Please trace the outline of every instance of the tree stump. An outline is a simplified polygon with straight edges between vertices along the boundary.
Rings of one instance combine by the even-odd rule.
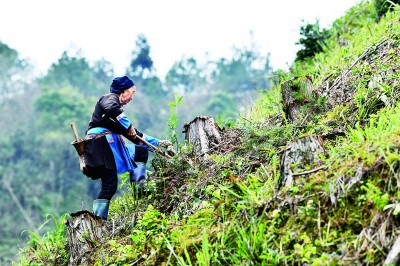
[[[286,117],[290,123],[292,123],[300,117],[300,113],[299,106],[295,104],[295,99],[292,94],[292,80],[289,80],[281,84],[282,103],[284,112]]]
[[[398,236],[395,241],[386,258],[384,262],[384,265],[398,265],[398,264],[400,260],[400,236]]]
[[[184,129],[183,133],[185,133],[185,138],[188,142],[192,144],[196,155],[199,156],[203,156],[212,149],[218,146],[221,141],[221,129],[216,123],[212,117],[206,116],[201,116],[194,119],[194,120],[184,125]]]
[[[282,156],[281,161],[281,175],[279,183],[278,181],[278,186],[286,185],[286,187],[290,187],[294,182],[294,176],[305,176],[309,174],[323,169],[320,165],[319,155],[324,153],[324,149],[322,143],[317,136],[308,136],[303,138],[298,139],[290,144],[290,147],[286,150]]]
[[[70,251],[70,258],[69,265],[93,265],[90,261],[89,255],[91,251],[95,250],[97,245],[102,242],[107,232],[104,222],[101,218],[88,211],[79,211],[71,214],[71,219],[66,221],[67,231],[68,235],[67,240]]]

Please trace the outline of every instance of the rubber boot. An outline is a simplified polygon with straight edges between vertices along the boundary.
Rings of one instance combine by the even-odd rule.
[[[137,167],[134,169],[133,174],[133,182],[139,183],[144,181],[146,177],[146,164],[142,162],[136,162]]]
[[[134,169],[131,181],[133,189],[134,189],[134,195],[137,195],[142,196],[142,195],[144,191],[144,185],[146,177],[146,164],[142,162],[136,162],[137,167]]]
[[[108,214],[109,205],[110,201],[106,199],[97,199],[93,201],[93,213],[98,216],[102,218],[103,220],[107,220]]]

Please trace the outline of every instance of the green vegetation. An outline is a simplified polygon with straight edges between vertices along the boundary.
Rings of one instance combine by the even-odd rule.
[[[300,33],[302,36],[297,44],[302,45],[302,49],[299,50],[296,55],[296,61],[303,61],[307,58],[314,57],[316,53],[322,52],[324,47],[326,45],[325,41],[329,38],[329,31],[325,29],[320,29],[318,20],[315,24],[309,24],[301,26]]]
[[[396,5],[400,4],[400,1],[398,0],[389,0],[391,1],[383,0],[376,0],[375,3],[375,8],[377,12],[378,18],[379,19],[385,15],[389,10],[393,10]]]
[[[169,139],[176,145],[178,145],[178,136],[177,129],[179,122],[178,118],[177,117],[177,107],[181,105],[183,100],[183,96],[179,96],[178,94],[175,94],[175,98],[174,101],[169,103],[170,109],[170,116],[168,119],[169,135]]]
[[[150,175],[153,194],[138,200],[127,190],[112,201],[108,224],[113,229],[109,236],[93,250],[88,259],[94,265],[251,265],[382,265],[398,235],[400,207],[399,175],[400,157],[400,117],[399,92],[400,42],[399,7],[394,7],[382,16],[378,13],[376,1],[359,3],[332,25],[324,49],[305,61],[296,61],[287,74],[281,71],[275,73],[275,84],[271,89],[263,91],[255,104],[241,113],[230,128],[225,128],[219,148],[205,158],[195,157],[190,144],[182,141],[179,145],[179,152],[171,161],[157,156],[152,161],[154,170]],[[60,221],[53,217],[56,229],[41,237],[31,229],[28,245],[21,253],[17,265],[68,265],[69,259],[65,225],[62,221],[69,218],[63,215]],[[306,136],[317,136],[325,151],[319,155],[318,164],[289,165],[289,169],[296,169],[293,182],[283,186],[282,157],[295,141]],[[184,96],[182,108],[187,104],[186,99],[196,87],[184,85],[198,74],[196,61],[191,60],[176,65],[169,77],[177,88],[182,87],[189,93]],[[230,67],[248,65],[240,53],[239,58],[226,62],[222,60],[216,64],[225,68],[215,73],[238,73]],[[176,109],[183,99],[177,96],[171,106],[170,130],[175,130],[178,122]],[[258,83],[245,82],[238,78],[229,88],[249,88]],[[71,117],[81,111],[79,101],[74,100]],[[3,155],[11,162],[17,151],[14,145],[9,145],[12,153]],[[220,76],[213,85],[217,88],[227,81]],[[179,72],[184,78],[180,84],[171,75]],[[291,110],[296,110],[296,115],[289,116]],[[48,94],[43,100],[56,95]]]
[[[75,123],[80,137],[83,137],[96,101],[102,95],[108,92],[111,81],[115,74],[112,66],[105,60],[90,62],[86,59],[80,50],[64,51],[43,76],[34,77],[32,68],[27,60],[20,58],[18,51],[0,42],[0,195],[0,265],[10,263],[29,240],[28,230],[45,245],[51,230],[56,226],[52,223],[46,222],[48,213],[58,217],[80,210],[92,208],[92,200],[96,197],[99,190],[99,182],[88,179],[80,173],[77,155],[70,143],[74,140],[70,127],[71,122]],[[239,115],[239,109],[261,89],[269,89],[270,83],[263,78],[271,71],[268,57],[263,57],[253,48],[236,48],[234,58],[223,58],[200,65],[194,58],[183,59],[171,68],[164,80],[158,76],[151,57],[151,46],[144,35],[139,35],[132,50],[131,61],[125,73],[134,79],[137,89],[134,101],[125,107],[125,111],[137,129],[145,133],[161,139],[169,138],[175,142],[177,149],[182,137],[181,132],[183,125],[199,115],[211,115],[225,121],[232,121]],[[121,176],[121,185],[128,181]],[[47,250],[56,253],[59,247]],[[229,96],[224,90],[229,84]]]

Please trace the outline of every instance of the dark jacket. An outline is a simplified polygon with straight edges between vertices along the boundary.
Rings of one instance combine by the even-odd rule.
[[[97,102],[86,132],[91,129],[97,127],[107,128],[111,132],[125,136],[132,125],[129,121],[129,127],[127,127],[118,122],[118,117],[124,112],[122,104],[120,103],[118,95],[113,93],[108,93],[100,98],[98,102]],[[85,148],[84,155],[86,166],[90,168],[99,168],[116,169],[113,153],[105,136],[90,140],[89,140]],[[136,131],[139,136],[144,136],[141,132]],[[137,144],[137,139],[132,141]]]

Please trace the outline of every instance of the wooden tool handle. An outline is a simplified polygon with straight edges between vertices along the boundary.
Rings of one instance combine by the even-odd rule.
[[[71,124],[71,128],[72,130],[76,141],[79,141],[79,139],[77,131],[74,123],[72,122]]]
[[[147,141],[143,138],[139,137],[141,136],[136,135],[137,140],[138,139],[145,144],[151,148],[156,152],[166,157],[167,158],[171,159],[172,157],[163,151],[153,145]]]

